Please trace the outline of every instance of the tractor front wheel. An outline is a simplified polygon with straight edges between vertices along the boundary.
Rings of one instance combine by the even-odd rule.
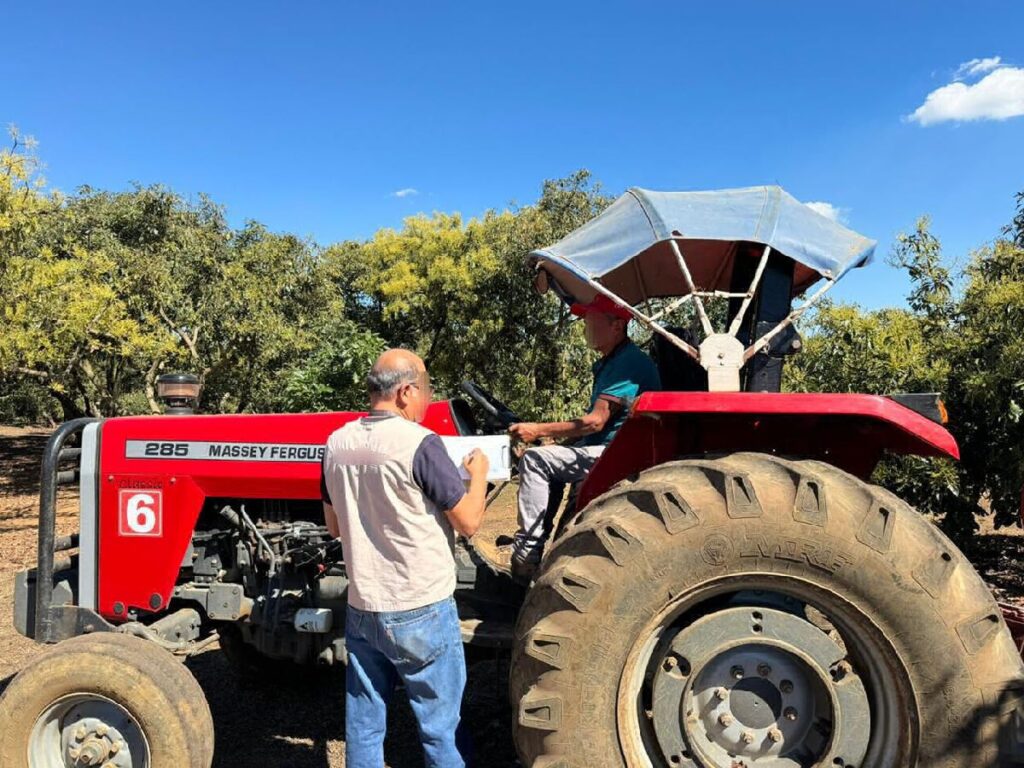
[[[213,755],[213,723],[203,692],[191,673],[165,650],[138,638],[112,633],[81,636],[61,642],[28,664],[15,678],[0,699],[0,768],[77,768],[88,765],[118,768],[210,768]]]
[[[784,460],[759,454],[737,454],[717,459],[682,460],[653,468],[592,502],[554,544],[524,604],[517,626],[510,692],[517,711],[515,741],[524,765],[563,768],[574,766],[664,766],[670,768],[802,768],[812,766],[883,768],[997,766],[1001,728],[1008,728],[1024,670],[989,590],[953,543],[894,495],[820,462]]]

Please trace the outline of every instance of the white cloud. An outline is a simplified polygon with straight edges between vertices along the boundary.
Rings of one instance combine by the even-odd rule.
[[[397,190],[393,194],[394,197],[401,198],[418,195],[419,193],[417,189],[409,187]]]
[[[839,223],[842,218],[842,209],[827,202],[809,202],[804,204],[813,210],[817,213]]]
[[[924,101],[906,120],[925,126],[948,121],[1003,120],[1014,117],[1024,115],[1024,68],[1002,66],[998,56],[988,59],[974,60],[961,66],[968,75],[989,71],[982,79],[975,83],[953,82],[931,92]]]
[[[954,80],[960,80],[982,74],[998,68],[1001,64],[1001,57],[996,56],[985,58],[976,58],[962,64],[958,68],[954,76]]]

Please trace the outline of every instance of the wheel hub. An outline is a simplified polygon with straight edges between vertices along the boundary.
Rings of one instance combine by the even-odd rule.
[[[121,731],[126,725],[124,717],[117,712],[97,712],[95,706],[80,704],[70,708],[63,719],[62,742],[66,765],[76,768],[99,766],[103,768],[132,768],[132,756],[125,737]]]
[[[870,713],[863,684],[844,660],[845,651],[816,626],[791,613],[765,608],[731,608],[707,616],[682,629],[671,641],[654,677],[652,719],[657,741],[667,765],[709,768],[732,768],[738,765],[762,768],[798,768],[812,764],[859,765],[867,749]]]
[[[744,678],[733,687],[729,701],[729,707],[741,726],[759,729],[767,728],[777,721],[782,711],[782,693],[771,683],[761,678]]]
[[[128,711],[120,705],[104,697],[85,694],[76,694],[57,701],[40,715],[30,737],[29,747],[32,765],[41,768],[146,768],[149,763],[148,745],[139,725]]]

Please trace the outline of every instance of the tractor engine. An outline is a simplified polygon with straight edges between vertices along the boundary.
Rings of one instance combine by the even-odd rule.
[[[331,664],[344,658],[344,614],[348,584],[338,541],[332,541],[323,523],[323,512],[319,502],[297,500],[208,499],[201,513],[173,593],[171,608],[190,603],[200,608],[209,621],[217,623],[222,645],[237,658],[257,653],[260,657],[306,663]]]

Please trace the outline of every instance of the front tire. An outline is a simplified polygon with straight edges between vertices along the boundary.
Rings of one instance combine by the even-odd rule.
[[[0,701],[0,768],[63,768],[81,765],[112,765],[118,768],[210,768],[213,754],[213,724],[203,691],[189,671],[166,651],[141,639],[112,632],[78,637],[63,641],[28,664],[13,680]]]
[[[999,766],[999,735],[1012,713],[1002,702],[1024,677],[1024,668],[987,587],[954,545],[906,504],[884,490],[820,462],[784,460],[759,454],[737,454],[719,459],[685,460],[655,467],[595,500],[555,543],[523,607],[517,626],[510,695],[517,710],[516,745],[526,766],[664,766],[690,768],[841,766],[862,768]]]

